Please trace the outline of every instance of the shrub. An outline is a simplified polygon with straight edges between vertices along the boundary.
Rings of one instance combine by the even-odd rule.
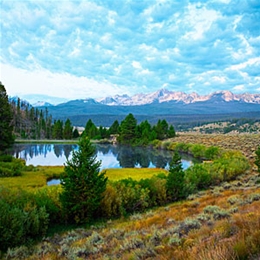
[[[220,151],[219,147],[213,146],[210,147],[205,150],[205,157],[208,159],[212,160],[218,158],[220,155]]]
[[[7,177],[20,176],[23,169],[24,169],[25,165],[25,161],[20,159],[14,159],[10,162],[0,162],[0,177]]]
[[[259,146],[255,153],[256,153],[256,155],[255,164],[256,164],[258,168],[258,172],[260,173],[260,146]]]
[[[187,152],[189,152],[189,148],[193,145],[186,143],[177,143],[175,146],[175,150],[179,152],[189,153]]]
[[[1,155],[0,156],[0,162],[12,162],[13,158],[11,155],[3,154]]]
[[[198,190],[208,188],[210,184],[211,186],[212,180],[211,176],[204,164],[194,164],[185,171],[185,179],[186,183],[190,184],[189,187],[194,187],[192,188],[194,189],[189,192],[194,192]]]
[[[205,207],[203,211],[204,211],[205,214],[212,214],[214,219],[217,220],[230,217],[230,213],[227,211],[215,205],[209,205]]]
[[[48,227],[49,218],[47,213],[45,207],[38,207],[34,204],[27,200],[27,193],[23,192],[20,193],[15,196],[14,192],[7,190],[2,189],[0,192],[1,197],[0,204],[0,213],[1,211],[0,220],[0,250],[5,250],[10,247],[14,247],[28,242],[32,239],[45,235]]]
[[[184,182],[184,172],[182,168],[181,158],[177,151],[175,152],[172,159],[170,163],[169,172],[167,177],[166,182],[167,195],[170,200],[170,201],[174,201],[179,200],[185,197]]]
[[[119,216],[123,215],[122,200],[121,196],[117,193],[117,189],[115,185],[113,185],[110,183],[109,182],[103,194],[103,198],[101,202],[100,211],[101,209],[101,215],[108,218]]]
[[[205,146],[203,145],[197,144],[195,144],[191,146],[190,149],[189,149],[192,154],[195,158],[205,158]]]
[[[59,198],[60,193],[62,189],[58,186],[52,186],[50,187],[44,187],[38,190],[32,194],[32,196],[31,200],[34,201],[38,208],[40,208],[44,207],[49,216],[49,219],[50,223],[61,223],[63,222],[62,215],[61,204]]]

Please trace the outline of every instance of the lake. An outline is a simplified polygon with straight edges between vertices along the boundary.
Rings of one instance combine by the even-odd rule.
[[[173,152],[169,151],[139,147],[133,147],[117,145],[101,145],[96,145],[96,152],[97,160],[101,161],[101,170],[111,168],[162,168],[167,169],[172,158]],[[66,164],[66,161],[72,159],[72,151],[78,149],[78,145],[68,144],[15,144],[10,153],[16,158],[20,158],[26,160],[26,165],[56,166]],[[191,164],[194,158],[186,155],[182,155],[182,163],[184,169],[188,168]]]

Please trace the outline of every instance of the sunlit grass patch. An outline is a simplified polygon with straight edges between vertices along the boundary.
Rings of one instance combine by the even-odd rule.
[[[113,168],[109,169],[106,169],[106,175],[110,181],[116,181],[124,179],[131,178],[138,181],[139,180],[149,178],[160,173],[167,173],[167,171],[163,169],[155,168]]]
[[[63,170],[64,166],[38,166],[40,167],[36,167],[34,171],[24,171],[21,176],[12,177],[0,178],[0,186],[3,186],[11,188],[36,188],[41,187],[46,185],[47,181],[48,180],[52,178],[57,178]]]

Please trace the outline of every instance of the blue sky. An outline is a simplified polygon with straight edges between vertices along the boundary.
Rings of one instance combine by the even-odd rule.
[[[206,1],[184,0],[115,0],[53,1],[40,0],[28,1],[1,0],[1,33],[0,60],[1,66],[0,79],[5,86],[8,95],[41,94],[69,99],[112,96],[116,94],[150,93],[164,87],[171,91],[196,92],[202,95],[221,90],[229,90],[235,93],[260,93],[260,0],[212,0]]]

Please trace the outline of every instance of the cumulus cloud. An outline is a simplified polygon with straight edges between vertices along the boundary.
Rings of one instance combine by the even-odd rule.
[[[1,4],[1,72],[1,80],[12,93],[18,92],[66,95],[76,99],[80,96],[101,96],[126,93],[131,94],[148,91],[153,91],[166,86],[170,90],[191,92],[195,91],[202,95],[212,91],[228,89],[237,92],[259,92],[260,45],[260,4],[257,0],[243,1],[238,4],[236,0],[184,1],[156,0],[144,1],[85,0],[51,1],[28,1],[4,0]]]

